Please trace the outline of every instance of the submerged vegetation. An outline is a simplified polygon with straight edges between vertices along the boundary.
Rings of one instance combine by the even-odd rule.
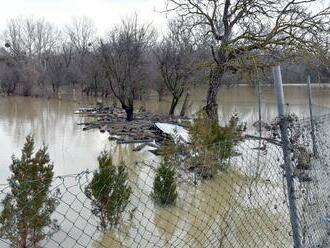
[[[111,155],[108,151],[104,151],[98,156],[99,170],[95,172],[91,181],[85,189],[85,194],[92,202],[92,213],[100,219],[100,227],[103,232],[119,224],[123,212],[124,212],[129,200],[131,193],[131,188],[128,184],[128,175],[125,164],[122,161],[119,166],[113,164]]]
[[[239,117],[234,113],[226,126],[222,126],[215,120],[210,120],[203,111],[196,118],[191,126],[190,131],[191,143],[190,148],[194,153],[192,161],[192,167],[196,167],[199,174],[204,178],[209,178],[215,176],[218,170],[224,170],[229,166],[228,161],[235,153],[235,147],[241,139],[241,134],[246,129],[245,125],[239,123]]]
[[[233,155],[233,149],[236,144],[241,140],[241,134],[246,128],[245,124],[239,124],[239,119],[238,115],[234,113],[230,119],[228,124],[222,126],[215,120],[211,120],[203,113],[198,114],[190,128],[191,140],[192,146],[198,149],[203,148],[211,149],[216,146],[217,146],[219,154],[220,160],[225,160]]]
[[[189,129],[189,141],[187,144],[177,137],[172,140],[165,143],[160,147],[159,152],[160,155],[165,157],[167,161],[169,161],[179,167],[193,172],[202,178],[211,178],[216,175],[219,170],[225,171],[229,165],[230,158],[235,155],[235,147],[242,139],[242,134],[246,129],[246,125],[239,123],[239,118],[237,114],[233,114],[227,125],[222,126],[216,121],[210,120],[205,113],[201,112],[197,116],[193,121]]]
[[[153,191],[152,196],[156,202],[160,204],[161,205],[165,205],[174,204],[175,201],[178,195],[177,193],[176,180],[176,173],[175,168],[170,161],[166,158],[163,159],[165,160],[161,162],[160,166],[156,169],[156,174],[153,185]]]
[[[0,92],[7,95],[14,95],[56,97],[69,93],[90,96],[110,98],[117,104],[117,100],[126,113],[126,120],[134,120],[135,100],[145,100],[153,92],[157,92],[160,100],[166,95],[171,95],[172,101],[168,113],[174,116],[178,104],[191,88],[200,85],[208,87],[205,110],[208,117],[217,120],[217,96],[221,86],[242,83],[254,84],[252,78],[246,79],[246,74],[253,75],[257,70],[263,74],[269,74],[269,68],[276,63],[282,63],[286,69],[284,75],[285,81],[293,83],[304,81],[307,74],[311,74],[313,81],[326,83],[329,79],[329,48],[328,41],[330,8],[328,4],[316,9],[312,6],[319,1],[312,0],[300,1],[293,0],[271,1],[262,0],[250,1],[166,0],[167,4],[164,10],[170,17],[164,34],[157,33],[158,27],[142,23],[136,15],[123,19],[121,23],[115,26],[103,37],[97,36],[97,29],[87,17],[75,19],[61,30],[43,19],[23,18],[14,18],[9,21],[1,37],[0,60]],[[263,82],[271,83],[270,76],[265,76]]]
[[[315,0],[248,1],[192,0],[168,0],[164,12],[175,14],[169,22],[167,32],[160,37],[151,25],[141,23],[136,15],[115,25],[105,37],[96,37],[96,30],[91,21],[86,18],[77,19],[61,31],[42,19],[19,18],[10,20],[1,38],[0,57],[0,94],[12,95],[55,97],[82,95],[107,98],[114,102],[112,107],[102,105],[98,98],[98,108],[81,108],[90,123],[85,123],[85,130],[98,128],[103,132],[108,131],[118,143],[145,143],[156,148],[163,159],[148,176],[144,174],[146,166],[135,177],[144,182],[131,182],[149,191],[143,196],[139,195],[131,202],[133,191],[125,162],[114,165],[110,151],[103,151],[98,157],[98,168],[83,186],[79,184],[84,201],[80,201],[76,195],[68,208],[73,211],[76,200],[96,217],[97,222],[94,235],[120,227],[126,218],[132,219],[142,200],[143,210],[148,209],[147,196],[160,206],[174,206],[179,196],[178,181],[187,179],[200,180],[213,178],[220,173],[227,172],[242,140],[246,126],[240,123],[235,113],[227,123],[219,122],[217,97],[221,86],[256,81],[269,84],[270,67],[281,62],[286,65],[285,81],[292,83],[301,81],[309,73],[314,81],[325,82],[330,78],[330,54],[328,37],[330,28],[330,5],[315,10]],[[61,228],[53,216],[62,199],[59,191],[51,189],[55,169],[45,145],[35,153],[33,136],[28,136],[20,158],[12,157],[11,172],[0,209],[0,238],[9,242],[12,247],[27,248],[40,248],[46,239],[50,239]],[[237,228],[235,222],[241,213],[231,206],[239,205],[248,213],[260,208],[264,212],[269,211],[274,202],[262,197],[277,196],[279,191],[278,184],[271,181],[286,177],[288,182],[295,176],[288,170],[283,174],[281,168],[265,161],[266,167],[272,167],[267,176],[265,187],[257,188],[257,183],[251,183],[251,193],[262,191],[261,197],[251,197],[251,204],[246,204],[245,187],[235,184],[235,177],[230,177],[227,183],[229,189],[240,188],[228,194],[229,210],[234,212],[233,221],[219,220],[220,215],[231,216],[221,211],[221,199],[217,202],[219,194],[213,199],[216,205],[204,209],[217,208],[216,217],[210,220],[198,215],[201,206],[209,204],[205,197],[209,192],[201,190],[196,196],[201,198],[187,201],[196,217],[191,229],[202,229],[201,224],[206,223],[207,231],[202,236],[208,237],[214,231],[219,241],[218,229],[214,226],[225,224],[231,240],[237,238],[246,221],[240,221]],[[246,173],[243,168],[239,168],[239,173],[256,181],[261,174],[260,158],[262,148],[267,154],[267,147],[261,148],[261,140],[284,147],[284,160],[287,164],[281,166],[291,170],[291,161],[301,183],[314,180],[307,173],[313,168],[312,155],[305,143],[305,133],[299,129],[297,116],[291,115],[288,119],[288,141],[284,140],[279,130],[282,120],[277,120],[270,126],[273,137],[253,137],[260,141],[258,147],[246,147],[247,151],[258,150],[257,172],[251,177],[253,169]],[[183,118],[189,105],[189,96],[191,89],[197,86],[207,86],[205,105],[194,120]],[[144,105],[137,113],[137,101],[143,102],[155,91],[160,102],[165,94],[171,96],[171,103],[167,115],[147,112]],[[158,126],[159,122],[188,128],[189,138],[173,137]],[[151,211],[140,211],[138,215],[145,228],[143,235],[134,227],[134,239],[145,239],[144,233],[151,233],[147,222]],[[293,191],[288,183],[289,206],[297,200]],[[287,221],[288,214],[274,215],[277,205],[271,212],[274,219]],[[281,156],[270,154],[274,164],[282,163]],[[180,117],[176,116],[177,108],[185,95]],[[188,235],[187,231],[175,230],[175,235]],[[278,199],[286,206],[287,195]],[[256,161],[251,160],[249,164],[239,165],[248,167]],[[58,213],[64,219],[68,218],[67,214]],[[262,74],[253,79],[252,74]],[[259,91],[259,107],[262,95]],[[130,228],[125,238],[132,233]],[[71,190],[63,183],[65,190]],[[261,128],[261,110],[259,122]],[[153,181],[152,186],[146,184]]]
[[[50,189],[53,177],[53,164],[50,160],[46,145],[34,153],[35,142],[33,136],[27,136],[20,158],[12,157],[12,163],[10,167],[12,174],[8,180],[10,188],[10,192],[6,194],[4,199],[1,202],[0,225],[0,238],[9,240],[12,247],[39,247],[41,241],[52,236],[58,229],[57,220],[50,218],[58,205],[57,198],[60,192],[56,191],[54,195],[50,194]]]

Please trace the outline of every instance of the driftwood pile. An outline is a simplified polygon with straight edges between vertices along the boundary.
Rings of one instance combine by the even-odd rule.
[[[90,108],[81,108],[74,113],[85,117],[83,123],[79,123],[79,125],[84,125],[83,130],[98,129],[102,132],[108,132],[110,135],[109,139],[117,141],[118,144],[139,143],[150,143],[154,141],[157,143],[162,143],[173,138],[170,135],[165,133],[156,126],[156,123],[166,123],[178,125],[184,127],[189,127],[189,119],[184,117],[178,117],[148,112],[140,112],[134,113],[134,121],[127,121],[125,111],[119,108],[111,107],[92,107]]]

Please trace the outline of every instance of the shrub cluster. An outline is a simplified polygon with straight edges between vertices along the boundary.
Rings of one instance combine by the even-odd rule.
[[[218,169],[225,169],[228,165],[228,159],[233,156],[235,152],[234,149],[241,139],[241,134],[246,129],[245,125],[239,123],[239,117],[234,113],[228,124],[224,126],[219,125],[217,121],[209,119],[204,112],[200,112],[190,127],[191,146],[190,149],[194,151],[193,160],[192,159],[193,166],[197,168],[202,177],[206,178],[211,177],[216,173]]]

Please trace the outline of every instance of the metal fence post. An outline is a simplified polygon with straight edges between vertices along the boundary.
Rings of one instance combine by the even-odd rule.
[[[312,94],[311,83],[311,79],[310,74],[307,79],[308,90],[309,108],[310,115],[311,129],[311,134],[313,146],[313,153],[316,158],[318,155],[316,139],[315,133],[315,129],[313,117],[312,102]]]
[[[289,141],[287,131],[288,124],[285,116],[284,103],[284,95],[283,91],[281,71],[280,66],[275,66],[277,67],[273,67],[273,75],[275,87],[275,91],[277,100],[277,104],[278,112],[280,120],[280,125],[282,144],[283,154],[285,166],[284,164],[287,186],[289,207],[290,219],[293,234],[294,248],[302,248],[301,233],[300,228],[300,224],[297,207],[295,190],[293,174],[293,169],[290,156],[289,145]]]

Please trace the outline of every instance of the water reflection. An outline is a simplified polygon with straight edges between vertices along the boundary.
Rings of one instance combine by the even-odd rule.
[[[81,121],[80,117],[72,115],[73,111],[79,106],[75,103],[41,99],[16,97],[10,97],[6,98],[2,97],[0,99],[0,166],[1,170],[0,177],[2,183],[9,174],[8,168],[11,161],[10,158],[13,153],[19,155],[27,134],[33,134],[35,138],[37,148],[44,142],[49,145],[49,150],[51,158],[55,164],[55,172],[57,175],[64,174],[76,173],[87,168],[92,169],[96,168],[96,159],[97,155],[108,143],[106,134],[102,134],[97,131],[82,132],[81,127],[76,125]]]
[[[290,238],[287,233],[286,213],[278,208],[274,209],[280,202],[268,201],[261,204],[262,200],[257,198],[261,191],[268,194],[268,198],[276,198],[283,191],[280,184],[270,184],[252,181],[253,175],[257,174],[265,178],[269,177],[263,163],[259,169],[253,164],[246,167],[244,172],[249,178],[244,177],[240,174],[230,173],[222,175],[197,187],[185,184],[180,185],[178,202],[175,207],[162,208],[155,206],[150,196],[152,189],[154,171],[149,167],[134,162],[144,160],[158,160],[147,152],[137,153],[132,152],[133,145],[125,145],[119,146],[108,141],[108,135],[95,130],[83,132],[77,124],[82,121],[81,117],[72,114],[78,107],[86,103],[17,97],[0,97],[0,182],[4,183],[9,174],[10,157],[14,153],[18,155],[27,134],[31,134],[35,136],[37,147],[44,142],[49,145],[50,158],[54,161],[56,175],[73,174],[87,169],[92,170],[97,167],[96,158],[105,147],[114,151],[114,161],[125,161],[128,166],[129,175],[134,193],[124,221],[117,232],[111,230],[106,236],[95,237],[103,244],[109,247],[138,247],[203,247],[221,244],[225,247],[286,247],[290,242]],[[233,111],[239,112],[242,121],[248,122],[249,126],[258,119],[258,109],[254,88],[242,88],[224,89],[219,96],[220,105],[219,114],[223,123],[227,121]],[[301,116],[307,116],[307,93],[305,87],[285,87],[285,93],[288,104],[287,109]],[[277,114],[273,90],[269,88],[264,88],[262,98],[262,117],[264,121],[271,121]],[[328,113],[327,106],[330,106],[329,89],[313,88],[313,92],[315,103],[326,107],[314,107],[314,114]],[[160,104],[156,97],[136,105],[145,105],[146,109],[152,111],[167,112],[170,102],[169,98]],[[200,109],[204,103],[205,90],[197,89],[192,92],[192,103],[190,114]],[[287,236],[287,240],[277,240],[275,233],[280,233]],[[260,232],[256,231],[254,227],[260,228]],[[260,245],[254,242],[259,239]]]
[[[83,102],[61,101],[36,98],[10,97],[0,97],[0,166],[1,170],[0,177],[1,182],[8,176],[8,166],[10,162],[10,157],[13,153],[17,154],[22,146],[27,134],[33,134],[39,147],[43,141],[48,144],[51,157],[54,161],[56,174],[74,173],[88,168],[94,170],[97,155],[105,147],[115,147],[107,139],[107,134],[102,134],[96,130],[91,130],[87,132],[81,132],[81,126],[75,125],[82,121],[80,117],[72,114],[79,106],[95,102],[95,99],[88,99]],[[258,120],[258,109],[255,89],[247,87],[222,89],[219,95],[219,114],[221,122],[225,123],[229,119],[232,112],[237,111],[240,115],[242,121],[252,123]],[[307,116],[307,93],[305,87],[291,87],[285,87],[285,93],[288,111],[294,112],[301,116]],[[264,121],[270,121],[276,116],[277,112],[272,88],[264,88],[262,94],[262,117]],[[159,103],[156,96],[136,105],[145,105],[147,110],[167,113],[171,99],[167,98],[163,102]],[[202,107],[205,102],[205,89],[195,89],[191,92],[192,98],[192,104],[188,114],[194,113]],[[313,88],[314,103],[324,106],[330,106],[330,88]],[[131,146],[118,147],[119,154],[123,154],[121,158],[129,159],[133,153],[129,153]],[[314,107],[314,114],[328,113],[328,108]],[[177,106],[179,112],[181,106]]]

